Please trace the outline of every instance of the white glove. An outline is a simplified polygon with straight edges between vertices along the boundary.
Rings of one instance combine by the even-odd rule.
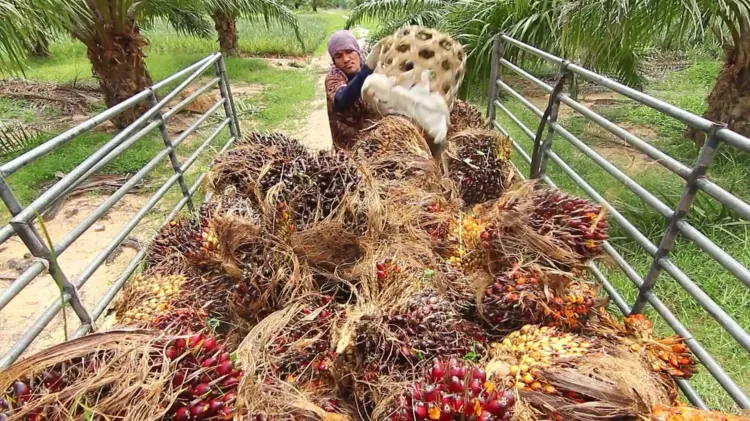
[[[372,48],[365,61],[366,66],[374,71],[376,68],[380,57],[383,44],[386,39],[382,39],[375,44]]]

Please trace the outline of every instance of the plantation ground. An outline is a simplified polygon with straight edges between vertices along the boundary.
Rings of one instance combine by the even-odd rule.
[[[314,145],[324,146],[327,128],[321,82],[327,63],[324,40],[328,34],[342,27],[347,17],[341,10],[299,15],[305,46],[303,50],[285,29],[274,27],[269,31],[243,22],[238,26],[243,58],[228,59],[227,67],[244,130],[280,130],[294,133]],[[632,101],[583,86],[580,102],[691,166],[698,153],[694,145],[682,139],[682,125]],[[561,123],[670,206],[677,202],[683,183],[657,164],[563,106]],[[750,394],[749,357],[670,277],[662,275],[656,287],[661,297],[744,389]],[[699,114],[705,109],[705,98],[720,68],[718,55],[694,51],[670,62],[669,70],[652,70],[647,93]],[[750,291],[689,243],[680,241],[671,258],[746,329],[750,331]],[[0,118],[4,124],[22,123],[29,128],[29,148],[104,108],[99,97],[83,88],[82,95],[92,97],[85,109],[70,113],[60,111],[60,105],[0,95]],[[664,221],[558,135],[552,148],[657,244],[663,231]],[[10,177],[10,183],[23,203],[29,203],[58,172],[67,173],[113,135],[105,126],[61,148]],[[159,24],[145,32],[150,40],[148,64],[153,80],[160,80],[217,49],[215,40],[179,35]],[[749,227],[712,201],[700,195],[690,221],[744,264],[750,266]],[[29,79],[84,87],[95,86],[83,47],[72,40],[53,44],[51,58],[31,61],[26,75]],[[748,200],[750,196],[748,157],[723,150],[709,174],[722,186]],[[131,174],[144,165],[163,145],[159,133],[153,133],[106,167],[103,173],[120,175]],[[17,319],[6,319],[3,311],[2,339],[17,338],[20,330],[7,328],[28,324],[39,316],[55,292],[49,278],[39,278],[39,285],[54,292],[35,301],[21,300]],[[103,198],[94,194],[71,200],[49,225],[56,240]],[[126,249],[122,255],[106,266],[83,289],[86,303],[94,303],[133,253]],[[651,260],[615,225],[612,242],[644,277]],[[734,407],[718,385],[703,369],[694,382],[709,404],[728,409]],[[155,228],[169,206],[176,201],[180,193],[175,188],[134,236],[144,240]],[[106,231],[86,234],[106,245],[124,219],[136,212],[134,207],[103,223]],[[83,267],[78,261],[91,258],[95,247],[80,250],[72,249],[62,256],[65,270],[73,275]],[[507,83],[529,97],[542,110],[546,105],[546,96],[515,78],[509,78]],[[612,264],[604,268],[631,303],[636,289]],[[142,188],[151,192],[172,171],[167,162],[157,169]],[[503,100],[535,132],[538,122],[519,102]],[[560,186],[580,194],[584,194],[551,162],[550,175]],[[60,319],[44,332],[36,346],[62,339]],[[0,246],[0,263],[23,257],[22,246]],[[529,150],[530,140],[498,111],[501,123]],[[6,264],[0,268],[0,287],[6,287],[17,272]],[[184,158],[198,145],[198,135],[179,147],[178,155]],[[196,163],[187,177],[189,184],[208,164],[208,157]],[[175,133],[196,117],[183,114],[170,126]],[[127,196],[130,203],[144,203],[144,195]],[[0,213],[0,223],[8,220],[8,213]],[[227,137],[219,138],[213,146],[221,145]],[[80,216],[68,213],[81,207]],[[656,68],[665,61],[653,60]],[[534,73],[549,76],[544,69]]]

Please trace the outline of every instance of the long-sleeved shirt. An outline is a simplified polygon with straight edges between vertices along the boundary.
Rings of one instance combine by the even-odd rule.
[[[336,148],[349,150],[353,147],[360,130],[366,127],[368,120],[372,120],[376,116],[368,108],[361,98],[361,88],[366,78],[373,72],[365,66],[350,79],[344,72],[334,66],[328,74],[325,81],[329,120],[333,142]]]

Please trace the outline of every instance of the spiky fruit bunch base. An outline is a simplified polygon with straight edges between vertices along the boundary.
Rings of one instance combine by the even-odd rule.
[[[630,351],[644,356],[653,371],[667,374],[674,377],[685,378],[691,377],[696,369],[696,361],[682,338],[675,336],[664,338],[657,338],[654,333],[652,323],[642,314],[633,314],[624,319],[625,330],[630,337],[634,339],[630,346]]]
[[[478,129],[470,129],[458,133],[448,140],[449,144],[454,143],[448,154],[448,166],[449,176],[457,186],[465,205],[473,205],[499,198],[505,188],[510,168],[508,159],[507,140],[499,134],[493,131]]]
[[[425,369],[408,391],[400,397],[398,406],[387,417],[392,421],[430,420],[443,421],[460,420],[464,421],[471,420],[491,421],[510,420],[516,396],[511,392],[499,389],[496,383],[488,380],[485,372],[473,364],[455,359],[446,360],[434,359]]]

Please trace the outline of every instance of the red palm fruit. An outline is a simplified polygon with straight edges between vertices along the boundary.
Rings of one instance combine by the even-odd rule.
[[[223,399],[222,397],[224,403],[227,404],[233,403],[236,399],[236,393],[232,392],[224,395]]]
[[[475,368],[472,372],[472,379],[479,379],[483,384],[486,380],[486,372],[480,368]]]
[[[178,408],[176,412],[175,411],[174,419],[177,421],[187,421],[191,419],[191,415],[190,410],[188,407],[184,406],[179,408]]]
[[[434,385],[427,385],[424,390],[424,401],[429,402],[434,402],[438,400],[438,392]]]
[[[417,382],[411,389],[411,398],[415,400],[422,400],[423,398],[421,383]]]
[[[201,397],[206,396],[211,393],[211,388],[209,384],[203,383],[199,384],[193,388],[192,392],[195,397]]]
[[[220,362],[231,361],[231,354],[228,352],[224,352],[220,354],[219,359]]]
[[[455,412],[459,412],[462,411],[464,404],[464,400],[463,395],[457,395],[453,401],[453,408]]]
[[[208,402],[209,406],[209,409],[211,413],[215,414],[222,410],[223,409],[225,405],[221,400],[215,399],[213,399]]]
[[[482,392],[483,388],[483,383],[480,379],[476,378],[471,381],[470,385],[470,389],[471,395],[475,397],[479,395]]]
[[[201,420],[207,418],[209,415],[210,408],[208,403],[200,402],[192,407],[190,410],[190,413],[195,420]]]
[[[218,361],[214,358],[210,357],[208,358],[207,358],[201,363],[201,367],[206,368],[216,366],[217,362]]]
[[[205,351],[209,352],[213,351],[216,347],[217,343],[216,339],[212,337],[207,337],[203,342],[202,347]]]
[[[179,355],[176,347],[174,347],[170,346],[165,349],[165,355],[169,360],[173,360],[177,359],[178,355]]]
[[[448,386],[448,390],[453,393],[461,393],[464,391],[464,387],[462,382],[461,381],[457,376],[454,375],[450,378]]]
[[[240,380],[236,377],[229,377],[222,381],[221,383],[222,387],[233,387],[238,385]]]
[[[216,373],[221,376],[229,375],[233,370],[233,365],[231,361],[224,361],[220,363],[216,369]]]
[[[186,340],[183,338],[179,338],[175,340],[175,346],[179,352],[185,348],[186,344]]]
[[[424,419],[426,418],[428,414],[427,412],[427,408],[423,402],[416,402],[414,405],[414,415],[415,415],[417,419]]]
[[[439,421],[452,421],[453,419],[454,412],[451,406],[451,405],[446,404],[442,406],[442,408],[440,416]]]
[[[201,334],[196,334],[191,336],[190,336],[188,340],[188,345],[190,349],[194,349],[199,347],[203,338]]]
[[[434,360],[432,370],[431,368],[432,382],[436,382],[444,378],[446,372],[444,366],[441,361],[437,360]]]
[[[24,382],[20,381],[16,381],[13,385],[14,396],[16,400],[22,403],[28,401],[31,395],[31,390],[28,384]]]
[[[490,421],[493,419],[492,416],[492,415],[494,415],[489,412],[484,412],[479,416],[478,421]]]

